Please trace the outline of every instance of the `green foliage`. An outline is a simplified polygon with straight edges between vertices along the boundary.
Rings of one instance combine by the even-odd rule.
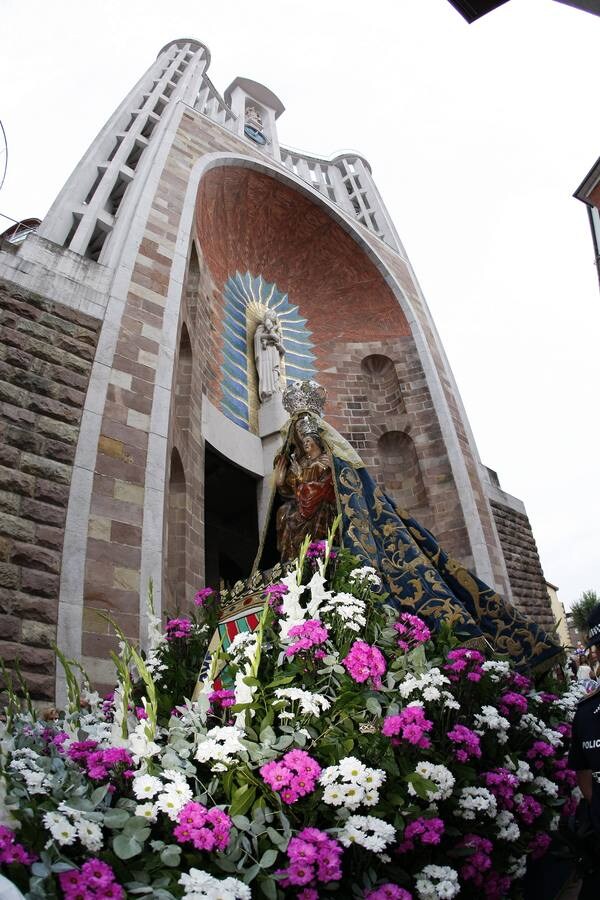
[[[589,617],[596,608],[600,607],[600,595],[594,590],[590,589],[583,592],[581,596],[573,605],[570,611],[570,616],[574,626],[584,635],[587,634]]]

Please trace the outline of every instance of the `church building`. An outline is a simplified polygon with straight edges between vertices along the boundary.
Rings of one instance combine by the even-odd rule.
[[[229,585],[250,573],[267,513],[274,461],[285,419],[280,393],[287,382],[314,378],[327,389],[326,420],[348,440],[386,491],[439,538],[440,545],[542,626],[554,625],[543,573],[523,503],[502,490],[496,474],[482,464],[444,349],[400,239],[374,181],[369,162],[357,152],[320,158],[285,147],[277,132],[285,105],[267,86],[238,76],[221,95],[209,79],[210,50],[195,39],[169,41],[100,131],[37,229],[18,242],[0,243],[0,305],[2,328],[0,355],[0,654],[10,666],[17,659],[36,699],[65,699],[63,675],[55,669],[52,642],[83,665],[98,686],[113,684],[110,652],[117,644],[102,613],[113,615],[127,636],[145,642],[149,582],[157,611],[186,611],[199,587]]]

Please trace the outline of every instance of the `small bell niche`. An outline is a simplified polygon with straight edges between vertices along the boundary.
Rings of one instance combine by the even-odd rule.
[[[285,108],[280,99],[267,87],[253,80],[237,77],[225,91],[224,98],[237,118],[237,130],[239,135],[252,144],[275,159],[280,160],[280,153],[276,121]]]

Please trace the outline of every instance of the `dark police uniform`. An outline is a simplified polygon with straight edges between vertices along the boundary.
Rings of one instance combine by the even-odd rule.
[[[592,795],[591,804],[582,799],[578,813],[578,829],[585,872],[579,900],[598,900],[600,896],[600,688],[580,701],[574,718],[572,740],[569,755],[569,766],[576,771],[590,770],[592,774]]]

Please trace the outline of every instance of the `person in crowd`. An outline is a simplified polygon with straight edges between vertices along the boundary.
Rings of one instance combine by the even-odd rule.
[[[574,717],[571,747],[569,755],[569,766],[576,771],[578,784],[583,796],[577,815],[577,831],[581,841],[580,847],[584,869],[584,876],[578,900],[596,900],[600,895],[600,697],[600,686],[596,685],[595,689],[591,691],[580,701]],[[589,651],[593,648],[596,659],[600,641],[600,605],[591,614],[588,621],[589,629],[587,647]],[[589,664],[585,663],[586,667],[591,671]]]

